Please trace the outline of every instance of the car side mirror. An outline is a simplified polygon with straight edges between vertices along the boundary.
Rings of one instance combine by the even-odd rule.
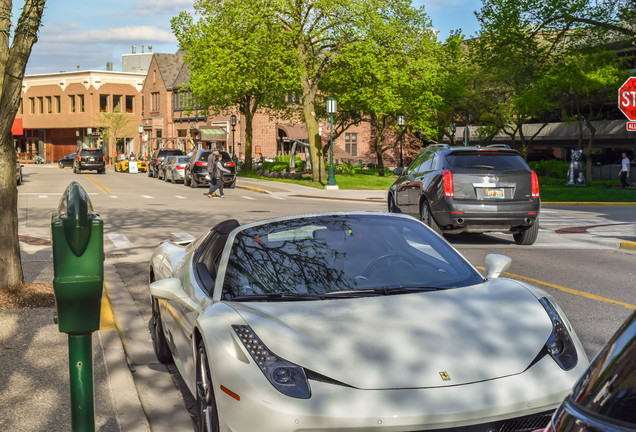
[[[510,257],[504,255],[498,254],[488,254],[485,259],[486,278],[490,280],[499,278],[501,274],[510,267],[512,260]]]
[[[190,298],[182,289],[180,280],[176,278],[169,278],[156,281],[150,284],[149,289],[151,295],[156,298],[177,303],[187,309],[192,311],[200,309],[200,305]]]
[[[394,175],[401,176],[404,172],[405,171],[403,167],[398,167],[393,170]]]

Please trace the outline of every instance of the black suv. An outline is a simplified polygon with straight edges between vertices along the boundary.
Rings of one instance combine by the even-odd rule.
[[[159,165],[161,164],[167,155],[173,155],[175,156],[184,154],[182,150],[178,149],[165,148],[163,149],[155,149],[147,162],[147,173],[149,177],[153,177],[157,178],[158,176]]]
[[[538,178],[517,151],[502,145],[466,147],[452,147],[442,144],[428,146],[406,169],[396,168],[393,172],[399,176],[388,192],[389,211],[405,213],[417,217],[438,233],[485,232],[506,231],[512,233],[516,243],[522,245],[532,245],[538,236],[540,203]]]
[[[101,148],[82,148],[77,154],[73,163],[73,172],[79,174],[85,170],[94,170],[101,174],[105,173],[105,157]]]
[[[210,180],[207,169],[207,160],[212,150],[206,150],[202,149],[195,152],[190,159],[184,170],[184,185],[196,188],[200,185],[209,184]],[[220,151],[221,161],[224,168],[230,171],[230,173],[223,173],[223,181],[224,187],[235,188],[236,174],[235,165],[228,153],[224,151]]]

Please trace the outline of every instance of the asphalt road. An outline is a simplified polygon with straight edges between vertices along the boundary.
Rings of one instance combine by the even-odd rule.
[[[200,234],[222,220],[234,217],[242,223],[277,216],[328,211],[386,211],[383,191],[348,193],[341,191],[335,195],[311,197],[295,188],[279,184],[270,187],[272,193],[264,194],[252,189],[226,189],[227,199],[210,199],[204,196],[205,188],[194,189],[149,178],[144,174],[115,173],[110,169],[105,175],[89,174],[76,175],[70,170],[45,165],[24,167],[25,183],[19,187],[19,231],[35,237],[49,238],[51,212],[55,212],[62,193],[71,180],[78,181],[88,193],[94,208],[104,220],[105,250],[107,261],[114,265],[143,319],[147,321],[150,317],[147,286],[147,265],[151,252],[162,239],[187,239]],[[482,266],[486,254],[495,252],[510,256],[514,260],[508,273],[536,284],[556,297],[575,329],[589,357],[593,357],[636,306],[636,253],[617,249],[615,239],[634,240],[635,207],[557,207],[543,206],[539,239],[532,247],[515,246],[511,236],[502,234],[446,236],[448,240],[475,266]],[[605,233],[558,234],[560,228],[604,225]],[[192,401],[185,391],[183,397],[191,409]],[[246,180],[239,179],[238,184],[251,184]]]

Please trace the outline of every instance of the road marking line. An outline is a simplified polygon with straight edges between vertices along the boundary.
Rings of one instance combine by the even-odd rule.
[[[116,195],[109,195],[110,198],[118,199],[119,197]]]
[[[580,296],[590,299],[602,302],[614,304],[624,307],[628,309],[636,309],[636,305],[631,304],[610,299],[574,289],[527,277],[510,273],[505,272],[503,274],[512,278],[534,283],[540,285],[547,286],[561,291]],[[476,267],[481,270],[484,270],[484,267]]]
[[[55,196],[59,196],[63,194],[62,192],[42,193],[43,192],[35,193],[31,193],[21,192],[17,194],[19,195],[17,196],[32,196],[39,195],[37,196],[44,195],[51,196],[51,195]],[[89,195],[98,195],[98,193],[93,193],[86,193]]]
[[[105,194],[114,194],[114,191],[104,184],[92,178],[90,175],[86,174],[81,174],[90,181],[96,186]]]
[[[48,198],[48,195],[39,195],[38,198]]]
[[[126,237],[125,235],[116,233],[114,234],[107,234],[107,236],[112,243],[118,248],[123,249],[129,248],[133,248],[134,246]]]
[[[281,200],[285,200],[285,198],[270,194],[269,195],[270,197],[276,199]]]
[[[182,241],[190,241],[195,239],[195,237],[188,233],[171,233],[173,236],[178,238]]]
[[[104,292],[102,296],[101,304],[100,319],[100,331],[112,331],[116,330],[115,320],[114,313],[111,306],[110,302],[108,298],[108,284],[104,281]]]
[[[153,196],[143,195],[142,196],[143,198],[148,199],[154,199],[154,198]]]
[[[242,196],[240,197],[246,199],[250,200],[254,200],[257,199],[252,197],[246,196]]]
[[[188,198],[183,196],[177,195],[175,195],[176,198],[181,199],[186,199]]]

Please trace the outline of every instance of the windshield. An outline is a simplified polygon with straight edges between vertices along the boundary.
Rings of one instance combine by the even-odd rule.
[[[327,215],[275,222],[246,229],[237,234],[234,240],[224,282],[224,290],[234,296],[292,295],[321,296],[327,294],[355,291],[359,294],[399,294],[411,291],[401,289],[448,289],[476,284],[483,281],[482,277],[442,239],[415,220],[369,214],[371,215]]]

